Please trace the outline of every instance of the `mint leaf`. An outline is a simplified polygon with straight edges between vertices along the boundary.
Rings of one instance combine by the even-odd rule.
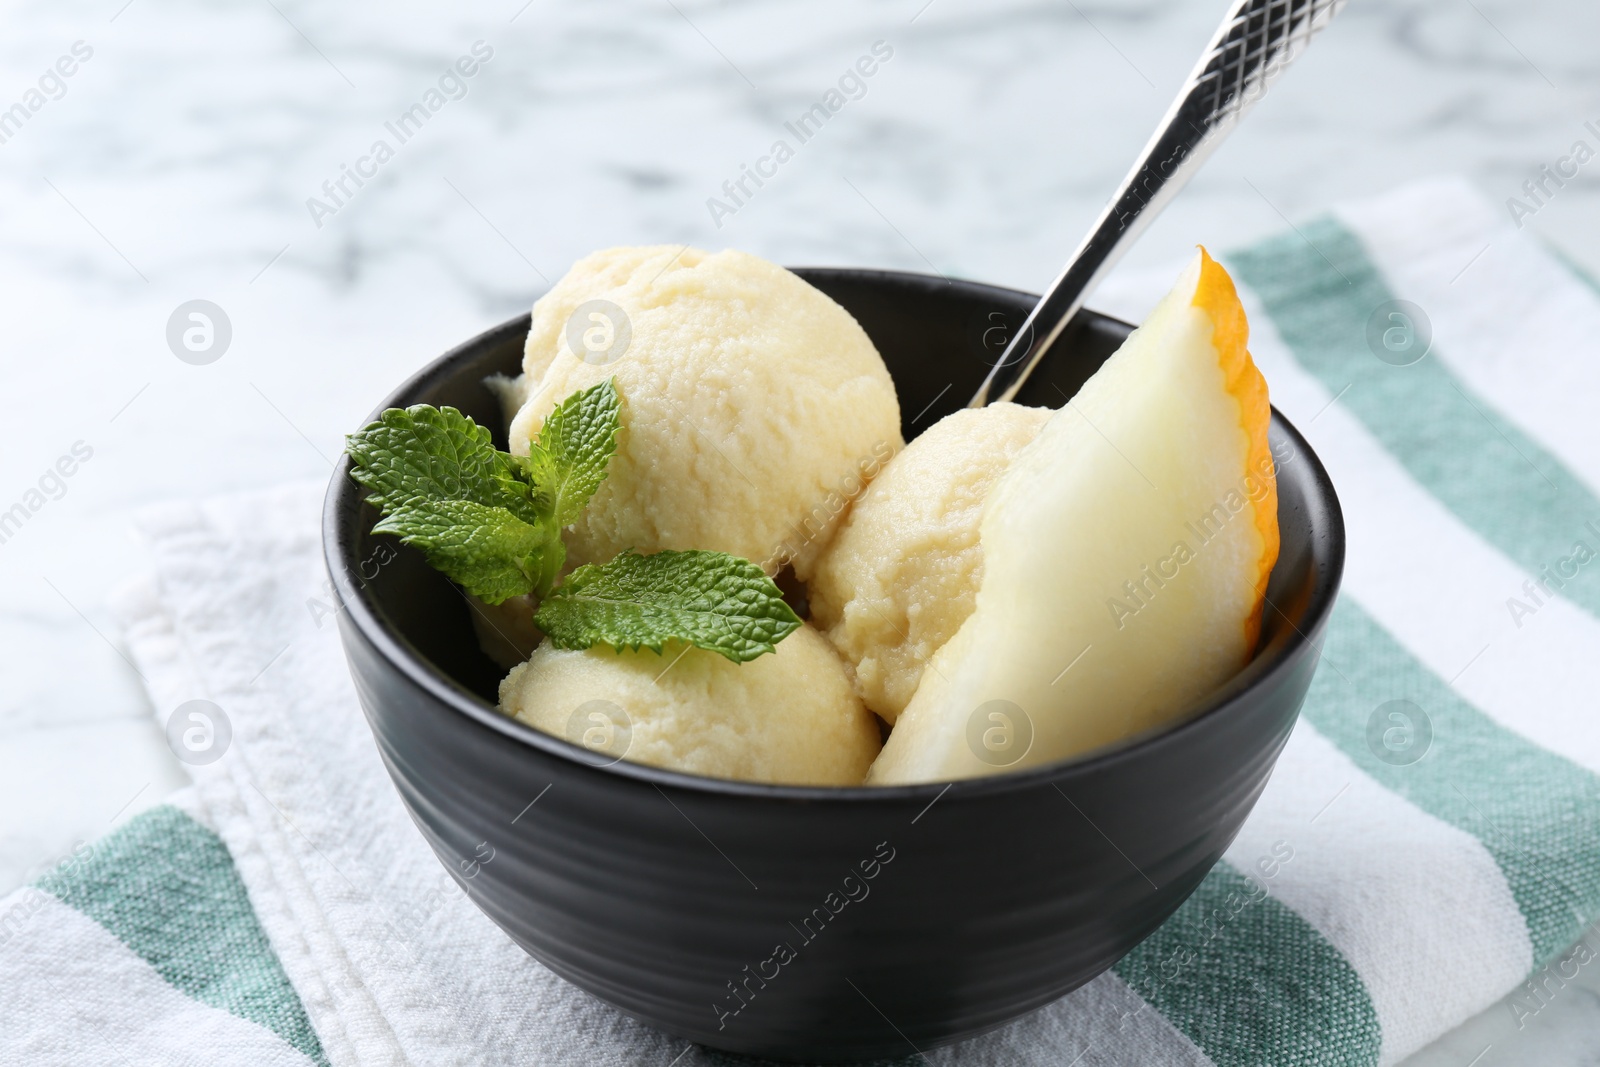
[[[488,604],[498,604],[510,597],[549,587],[558,573],[565,555],[557,530],[547,523],[535,525],[522,521],[507,509],[459,499],[433,500],[417,498],[391,510],[374,528],[374,532],[395,534],[423,551],[430,565]]]
[[[620,432],[621,404],[613,379],[568,396],[552,412],[524,460],[495,449],[489,432],[455,409],[422,406],[384,411],[377,421],[347,440],[354,480],[369,490],[367,499],[384,513],[373,532],[393,534],[423,551],[429,563],[478,598],[495,605],[518,594],[535,593],[543,599],[534,620],[559,648],[586,648],[601,642],[618,649],[648,647],[659,653],[667,642],[683,642],[713,651],[738,664],[775,650],[776,644],[802,625],[773,582],[752,562],[718,552],[670,551],[644,556],[629,550],[606,564],[581,566],[552,592],[566,556],[560,530],[576,521],[605,477]]]
[[[615,451],[620,419],[620,405],[613,378],[567,397],[548,415],[536,441],[530,442],[530,453],[523,465],[533,484],[535,498],[544,513],[552,517],[559,528],[574,524],[606,475],[608,463]]]
[[[386,515],[374,531],[394,534],[423,551],[430,564],[486,602],[499,603],[513,595],[548,590],[565,557],[557,528],[543,515],[530,486],[518,477],[522,470],[512,457],[494,448],[490,433],[455,409],[420,406],[384,411],[377,421],[347,440],[354,480],[369,490],[368,500]]]
[[[383,510],[415,500],[472,500],[489,506],[504,507],[525,522],[537,522],[538,514],[528,486],[517,478],[517,467],[510,456],[495,449],[489,431],[455,409],[418,405],[405,409],[393,408],[382,412],[377,421],[347,439],[347,449],[353,460],[352,478],[369,490],[369,501]]]
[[[580,649],[603,643],[618,650],[647,647],[659,653],[667,641],[677,640],[713,651],[735,662],[745,662],[774,651],[776,644],[802,625],[766,573],[750,561],[723,553],[704,551],[666,551],[644,556],[630,550],[601,565],[588,564],[577,569],[543,600],[534,621],[557,647]]]

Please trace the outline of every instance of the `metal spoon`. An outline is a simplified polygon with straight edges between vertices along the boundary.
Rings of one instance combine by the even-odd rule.
[[[1344,5],[1347,0],[1234,0],[1227,14],[1144,151],[1079,248],[1008,345],[968,405],[977,408],[996,400],[1011,400],[1047,350],[1055,342],[1094,286],[1199,168],[1254,103]]]

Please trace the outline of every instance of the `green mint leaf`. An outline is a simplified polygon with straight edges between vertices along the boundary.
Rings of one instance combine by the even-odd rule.
[[[547,417],[536,441],[530,442],[530,454],[524,462],[524,469],[533,485],[534,496],[544,513],[552,517],[559,528],[574,524],[606,475],[608,463],[615,451],[620,420],[620,403],[613,379],[609,379],[565,398]]]
[[[487,506],[471,500],[432,500],[417,497],[391,510],[374,528],[374,532],[394,534],[423,551],[430,565],[463,587],[468,593],[494,605],[510,597],[549,587],[558,573],[565,555],[557,530],[547,523],[535,525],[521,520],[504,507]]]
[[[579,649],[602,643],[619,650],[646,647],[660,653],[666,641],[681,641],[718,653],[735,662],[745,662],[774,651],[777,643],[800,627],[800,621],[770,578],[757,565],[736,556],[706,551],[666,551],[642,556],[630,550],[601,565],[589,564],[578,568],[543,600],[534,621],[557,647]]]
[[[455,409],[420,405],[405,409],[388,409],[376,422],[348,439],[347,450],[352,458],[352,478],[369,490],[368,499],[387,516],[373,530],[393,534],[422,550],[431,565],[486,602],[498,603],[513,595],[547,591],[565,559],[558,528],[542,513],[514,458],[494,448],[490,433]]]
[[[471,500],[487,506],[503,507],[525,522],[537,522],[538,514],[528,487],[517,476],[517,466],[510,456],[495,449],[489,431],[455,409],[418,405],[404,409],[395,408],[384,411],[376,422],[347,439],[347,449],[353,460],[352,478],[369,490],[369,500],[384,511],[414,500]]]

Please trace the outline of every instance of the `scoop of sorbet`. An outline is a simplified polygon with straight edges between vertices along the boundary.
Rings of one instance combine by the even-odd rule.
[[[524,357],[525,381],[502,395],[526,397],[510,425],[510,450],[522,455],[557,402],[612,375],[623,403],[622,432],[605,481],[567,537],[569,563],[605,562],[623,550],[706,549],[755,560],[771,573],[790,561],[803,579],[867,477],[900,447],[899,409],[892,381],[872,342],[852,317],[826,295],[781,267],[748,254],[664,247],[601,250],[582,259],[535,305]]]
[[[527,662],[513,669],[500,685],[500,709],[525,723],[588,748],[598,761],[628,760],[713,777],[788,784],[860,785],[881,747],[878,723],[855,696],[838,653],[808,625],[778,643],[777,651],[740,665],[701,649],[619,652],[600,646],[581,651],[560,650],[545,641]]]
[[[981,409],[959,409],[927,430],[890,461],[853,506],[848,519],[818,561],[808,589],[813,620],[853,667],[857,691],[870,709],[892,724],[914,695],[928,661],[971,614],[982,577],[983,559],[978,532],[985,498],[994,482],[1050,416],[1050,410],[999,402]]]

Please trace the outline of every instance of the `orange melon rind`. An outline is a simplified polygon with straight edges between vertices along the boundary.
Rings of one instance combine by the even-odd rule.
[[[1255,493],[1248,496],[1261,546],[1252,583],[1256,592],[1256,603],[1246,622],[1246,647],[1253,653],[1259,634],[1268,580],[1280,550],[1275,470],[1268,440],[1271,410],[1266,382],[1248,351],[1248,322],[1231,275],[1201,245],[1201,272],[1191,304],[1209,316],[1213,325],[1212,342],[1225,380],[1225,389],[1240,405],[1240,425],[1246,439],[1245,460],[1246,478],[1259,479],[1266,487],[1258,500]]]

